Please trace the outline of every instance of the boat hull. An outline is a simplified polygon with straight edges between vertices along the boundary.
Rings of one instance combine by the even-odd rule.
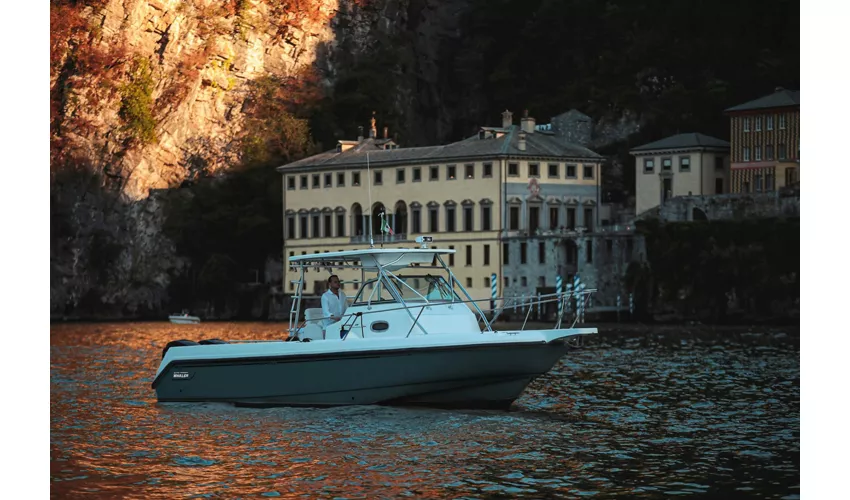
[[[169,316],[169,321],[174,324],[200,324],[200,318],[192,316]]]
[[[534,378],[548,371],[568,350],[563,341],[451,347],[425,347],[376,352],[340,352],[318,356],[280,356],[263,359],[184,360],[171,363],[154,382],[158,400],[162,402],[228,402],[240,405],[265,406],[326,406],[384,404],[405,404],[450,407],[508,407]]]

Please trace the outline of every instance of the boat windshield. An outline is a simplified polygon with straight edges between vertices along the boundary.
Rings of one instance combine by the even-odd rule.
[[[357,305],[369,303],[381,303],[396,302],[384,283],[384,282],[376,278],[366,281],[354,299],[352,305]]]
[[[448,283],[443,277],[426,274],[428,275],[390,276],[388,284],[376,279],[368,280],[355,298],[353,304],[389,302],[396,302],[387,288],[391,286],[405,302],[414,302],[426,299],[431,302],[436,301],[461,301],[457,292],[451,289]]]
[[[452,290],[446,280],[441,276],[428,275],[415,275],[390,277],[390,282],[394,285],[405,302],[418,301],[425,299],[429,301],[442,301],[461,300],[456,291]]]

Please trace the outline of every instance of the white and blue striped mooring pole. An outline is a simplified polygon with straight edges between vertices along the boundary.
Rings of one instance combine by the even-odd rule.
[[[586,287],[583,282],[579,283],[577,292],[579,298],[578,309],[579,318],[579,322],[584,323],[585,309],[586,307],[584,298],[581,294]]]
[[[619,293],[616,298],[616,302],[617,318],[618,322],[620,320],[621,296]]]
[[[581,290],[580,289],[581,281],[578,273],[574,276],[573,285],[573,292],[575,293],[576,305],[576,316],[578,321],[581,321],[580,317],[580,313],[582,312],[581,298],[579,294]]]
[[[496,303],[498,295],[497,284],[497,276],[494,272],[491,275],[491,306],[490,308],[493,312],[496,308]]]
[[[558,301],[557,314],[558,312],[558,318],[561,318],[563,311],[562,288],[562,279],[560,275],[556,275],[555,279],[556,289],[556,294]]]

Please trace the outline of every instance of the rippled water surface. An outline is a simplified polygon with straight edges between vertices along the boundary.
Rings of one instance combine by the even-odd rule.
[[[445,498],[657,497],[661,496],[783,498],[799,497],[799,341],[783,335],[718,335],[708,338],[685,334],[603,335],[568,355],[548,374],[534,381],[510,411],[458,411],[370,406],[326,409],[285,408],[248,409],[219,404],[157,404],[150,385],[166,342],[177,338],[280,339],[283,325],[267,323],[215,323],[187,326],[162,323],[54,325],[51,330],[51,496],[59,498],[235,498],[260,497],[357,498]]]

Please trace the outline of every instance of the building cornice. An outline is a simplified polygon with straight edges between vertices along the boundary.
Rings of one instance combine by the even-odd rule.
[[[694,147],[676,148],[652,150],[634,151],[630,151],[630,154],[637,157],[642,156],[648,156],[671,155],[695,152],[704,153],[711,152],[730,153],[730,147],[702,146],[696,146]]]
[[[528,161],[576,163],[600,163],[605,159],[601,157],[582,157],[576,156],[572,157],[558,156],[505,154],[491,155],[471,155],[452,157],[438,157],[423,159],[414,159],[403,161],[394,160],[376,161],[370,159],[368,168],[380,168],[414,166],[425,166],[445,164],[458,164],[469,163],[478,161],[485,162],[489,160],[495,162],[501,160],[524,160]],[[337,163],[329,165],[315,164],[302,165],[295,167],[281,166],[275,168],[280,174],[295,173],[309,173],[339,170],[358,170],[367,168],[365,160],[347,163]]]

